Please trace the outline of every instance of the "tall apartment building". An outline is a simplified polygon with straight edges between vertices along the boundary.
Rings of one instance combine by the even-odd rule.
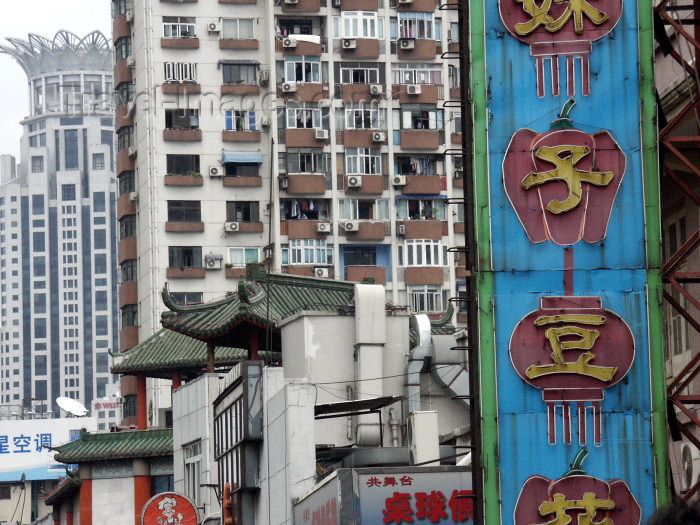
[[[109,349],[117,347],[116,254],[116,229],[113,114],[111,109],[112,71],[110,43],[102,33],[94,32],[82,38],[62,30],[52,40],[30,34],[28,40],[8,39],[12,46],[0,46],[0,50],[16,59],[28,76],[29,114],[22,122],[21,161],[15,178],[4,177],[0,189],[0,300],[1,304],[0,357],[0,404],[21,406],[22,411],[60,414],[54,400],[60,396],[75,398],[89,407],[92,399],[103,397],[119,380],[109,372]]]
[[[388,299],[413,311],[442,317],[466,273],[447,248],[464,245],[462,210],[447,199],[462,196],[461,159],[453,154],[461,145],[461,120],[458,106],[444,103],[460,97],[457,67],[457,14],[431,0],[113,0],[115,70],[118,198],[121,330],[120,350],[129,350],[160,327],[160,292],[165,283],[182,304],[211,300],[233,289],[247,262],[268,261],[274,271],[357,281],[371,279],[386,286]],[[122,383],[127,421],[135,414],[135,384]]]

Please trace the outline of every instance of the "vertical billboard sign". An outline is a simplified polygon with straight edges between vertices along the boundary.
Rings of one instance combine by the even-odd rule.
[[[654,456],[665,436],[654,435],[655,385],[664,378],[651,369],[657,347],[650,343],[650,334],[658,330],[655,299],[649,287],[650,263],[660,241],[647,223],[658,219],[658,195],[650,195],[648,181],[657,171],[644,153],[643,131],[653,126],[650,110],[639,103],[652,78],[641,74],[644,66],[639,23],[649,27],[651,3],[628,0],[474,0],[470,2],[473,52],[472,87],[475,94],[475,178],[477,201],[477,225],[481,265],[480,300],[492,303],[487,324],[481,318],[482,399],[493,399],[493,411],[484,409],[485,521],[531,525],[539,523],[608,523],[637,525],[651,513],[667,488],[658,472],[664,468]]]

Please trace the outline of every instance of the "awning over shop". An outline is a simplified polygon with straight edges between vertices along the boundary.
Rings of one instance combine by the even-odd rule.
[[[259,164],[262,163],[262,153],[258,151],[226,151],[224,150],[222,154],[222,164],[231,163],[241,163],[250,164],[255,163]]]

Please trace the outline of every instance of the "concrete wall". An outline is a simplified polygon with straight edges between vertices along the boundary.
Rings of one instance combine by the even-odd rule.
[[[123,523],[131,523],[131,519],[135,512],[134,503],[134,482],[132,477],[119,478],[93,479],[93,486],[92,517],[92,523],[113,523],[116,517]],[[79,516],[79,512],[73,515],[76,520]]]

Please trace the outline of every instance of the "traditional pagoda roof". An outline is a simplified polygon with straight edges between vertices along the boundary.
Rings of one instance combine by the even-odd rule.
[[[220,300],[200,305],[180,306],[173,301],[166,287],[162,292],[163,301],[170,311],[162,314],[161,322],[164,328],[216,345],[249,347],[249,333],[257,327],[260,331],[269,330],[279,339],[279,328],[282,321],[301,311],[313,311],[346,314],[354,309],[353,301],[355,283],[351,282],[284,274],[266,273],[252,264],[248,269],[247,278],[240,278],[237,291]],[[276,343],[271,348],[279,348]],[[395,307],[388,303],[389,308]]]
[[[153,335],[133,348],[122,353],[112,353],[113,357],[122,359],[111,367],[111,372],[115,374],[142,375],[168,379],[172,379],[172,372],[178,372],[184,381],[201,375],[207,364],[207,343],[167,329],[161,329]],[[249,358],[247,349],[226,347],[222,346],[216,348],[215,367],[224,368],[232,366],[238,362]],[[281,360],[281,354],[272,352],[269,356],[264,352],[260,352],[261,358],[276,361]]]
[[[61,480],[45,497],[45,505],[52,505],[60,503],[79,491],[81,483],[81,479],[79,478],[77,473],[73,474],[69,472],[67,477]]]
[[[66,464],[116,460],[121,459],[171,456],[173,452],[173,438],[172,429],[127,430],[129,431],[92,433],[82,428],[80,438],[57,447],[51,447],[58,453],[54,455],[55,460]]]

